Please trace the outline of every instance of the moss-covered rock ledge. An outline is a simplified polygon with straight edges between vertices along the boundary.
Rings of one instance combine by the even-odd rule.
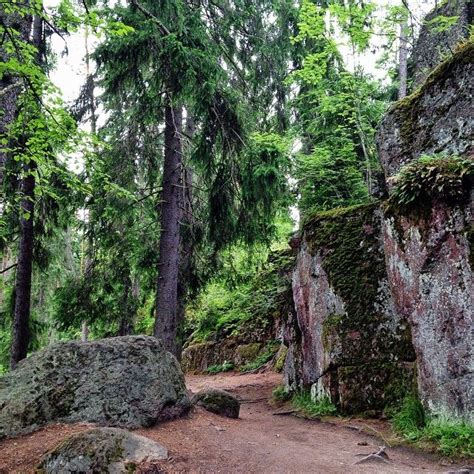
[[[396,402],[413,389],[415,356],[411,343],[410,329],[407,323],[394,312],[388,284],[383,245],[381,237],[382,213],[377,203],[315,214],[307,220],[303,228],[296,269],[293,276],[293,291],[297,317],[288,322],[289,326],[286,331],[289,348],[285,370],[286,384],[292,390],[312,388],[314,395],[327,396],[344,412],[351,413],[372,410],[381,410]]]
[[[414,93],[395,104],[384,118],[379,129],[377,140],[380,160],[387,179],[400,171],[401,167],[424,154],[442,153],[450,155],[468,156],[474,154],[474,123],[472,119],[474,88],[474,41],[468,41],[458,46],[453,55],[435,69]],[[388,180],[389,188],[393,184]]]

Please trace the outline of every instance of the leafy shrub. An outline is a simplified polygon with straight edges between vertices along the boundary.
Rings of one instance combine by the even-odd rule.
[[[431,203],[434,198],[450,202],[459,202],[466,199],[474,179],[474,161],[458,157],[422,156],[419,160],[404,167],[393,179],[395,186],[389,204],[403,210],[407,210]]]
[[[261,333],[265,338],[265,330],[281,312],[282,306],[286,304],[291,287],[290,279],[287,275],[295,257],[286,249],[271,252],[268,258],[264,250],[258,267],[252,268],[242,281],[229,285],[221,274],[186,308],[186,322],[193,342],[200,342],[215,338],[220,338],[236,334],[242,335],[242,328],[245,327],[245,334],[252,334],[252,340],[257,340]],[[241,250],[233,252],[244,260],[249,258],[248,253]]]
[[[225,361],[223,364],[214,365],[210,366],[206,369],[206,373],[211,374],[215,374],[223,372],[227,372],[233,370],[234,368],[234,364],[230,362]]]
[[[309,392],[303,391],[294,395],[292,401],[293,406],[303,415],[308,418],[313,418],[323,416],[335,415],[338,412],[335,406],[328,397],[323,397],[315,402]]]

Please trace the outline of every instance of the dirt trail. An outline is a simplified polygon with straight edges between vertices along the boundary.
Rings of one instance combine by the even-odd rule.
[[[206,387],[225,388],[242,399],[241,415],[238,420],[231,420],[211,414],[201,409],[195,410],[190,416],[147,429],[140,429],[138,433],[160,442],[169,449],[170,459],[157,465],[152,464],[141,466],[139,472],[157,473],[164,472],[235,473],[334,473],[358,472],[379,473],[446,472],[460,468],[456,466],[443,465],[433,457],[403,448],[389,448],[387,452],[391,460],[389,464],[376,464],[354,465],[360,453],[375,452],[380,444],[378,440],[359,432],[331,424],[304,420],[291,416],[274,416],[275,409],[267,404],[273,388],[282,380],[278,374],[268,373],[264,374],[197,376],[188,377],[188,386],[193,392]],[[22,473],[34,472],[34,467],[42,455],[71,433],[85,429],[89,426],[84,424],[71,426],[55,425],[21,438],[0,442],[0,473]]]

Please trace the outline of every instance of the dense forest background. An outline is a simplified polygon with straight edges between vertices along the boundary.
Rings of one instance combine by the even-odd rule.
[[[436,2],[409,2],[277,0],[208,1],[180,0],[81,1],[62,0],[53,6],[41,0],[0,2],[0,102],[3,110],[0,119],[0,252],[0,371],[6,371],[29,353],[57,340],[96,338],[137,333],[161,336],[167,348],[178,355],[186,338],[198,339],[222,326],[252,319],[258,311],[267,311],[279,284],[267,272],[295,229],[310,213],[367,202],[383,195],[375,139],[376,126],[391,103],[412,92],[409,55],[422,21],[422,14]],[[78,98],[67,104],[51,78],[58,77],[70,40],[83,43],[84,57],[73,59],[83,68],[85,77]],[[450,28],[458,18],[440,15],[430,20],[430,27],[439,31]]]

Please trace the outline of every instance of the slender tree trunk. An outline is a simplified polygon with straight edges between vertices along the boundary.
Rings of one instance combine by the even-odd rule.
[[[122,316],[120,322],[118,333],[118,336],[122,336],[131,335],[133,332],[135,315],[136,309],[134,303],[135,299],[134,296],[134,289],[132,286],[132,282],[128,271],[124,278],[124,286],[123,293],[120,305],[122,309]]]
[[[34,170],[34,164],[30,163],[26,168],[27,176],[23,179],[21,187],[22,197],[21,205],[20,230],[20,238],[18,262],[16,273],[14,318],[13,325],[13,331],[11,355],[11,368],[14,369],[20,360],[24,359],[27,355],[30,337],[29,327],[31,294],[32,266],[33,256],[34,232],[34,199],[35,179],[32,173]]]
[[[193,200],[193,171],[190,163],[185,163],[182,168],[182,179],[181,210],[182,214],[180,230],[180,240],[178,290],[178,312],[177,316],[178,330],[178,336],[181,336],[180,330],[185,318],[185,311],[189,288],[189,282],[192,275],[192,256],[194,249],[194,225],[193,208],[192,204]],[[186,158],[190,157],[192,150],[192,143],[196,128],[194,118],[188,115],[186,119],[186,124],[185,131],[186,141],[183,147],[183,152]],[[178,343],[178,359],[181,354],[182,345]],[[181,337],[177,338],[181,341]]]
[[[21,183],[20,226],[20,235],[18,261],[15,286],[15,300],[11,355],[11,368],[14,369],[20,360],[24,359],[27,355],[30,338],[30,332],[29,328],[30,318],[32,272],[34,237],[34,220],[35,182],[34,173],[36,169],[36,164],[33,160],[23,166],[25,174]],[[32,43],[38,50],[38,62],[41,66],[44,52],[43,35],[43,22],[41,16],[35,16],[33,23],[33,32]]]
[[[97,123],[94,88],[94,82],[91,72],[89,44],[89,28],[86,24],[84,35],[85,57],[86,75],[86,79],[88,86],[88,102],[90,114],[91,131],[94,136],[97,132]],[[94,245],[94,241],[91,222],[93,221],[92,208],[90,208],[87,218],[87,224],[88,229],[87,236],[87,244],[84,269],[84,277],[87,279],[90,275],[92,271],[94,263],[93,249]],[[88,340],[89,332],[87,321],[82,321],[81,340],[84,342]]]
[[[399,61],[399,81],[398,100],[403,99],[407,94],[407,81],[408,73],[407,69],[408,59],[408,36],[407,34],[408,26],[406,22],[405,22],[400,25],[400,38]]]
[[[182,154],[181,143],[182,109],[168,105],[165,111],[165,153],[161,199],[160,236],[155,326],[154,331],[155,336],[163,341],[165,349],[178,356],[177,340],[178,290],[180,236],[180,224],[181,212],[180,205]]]

